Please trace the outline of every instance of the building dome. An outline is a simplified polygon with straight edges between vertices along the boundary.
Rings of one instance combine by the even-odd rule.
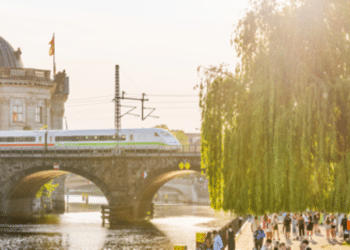
[[[21,58],[20,59],[21,52],[19,48],[17,51],[14,51],[12,47],[6,40],[1,37],[0,38],[0,68],[23,68],[23,64]]]

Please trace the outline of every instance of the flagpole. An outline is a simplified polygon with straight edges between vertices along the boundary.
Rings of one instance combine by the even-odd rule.
[[[53,80],[55,77],[55,33],[53,33],[53,37],[54,45],[53,43],[54,48],[53,55]]]

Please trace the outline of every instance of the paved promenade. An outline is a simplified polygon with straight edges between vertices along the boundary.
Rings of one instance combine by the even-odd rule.
[[[326,235],[325,226],[319,226],[321,233],[319,234],[313,235],[313,241],[310,241],[309,246],[314,250],[324,250],[322,249],[329,250],[350,250],[350,246],[346,246],[342,245],[343,241],[338,238],[335,240],[328,241]],[[250,221],[246,224],[242,230],[242,234],[236,237],[236,250],[253,250],[254,247]],[[292,250],[300,250],[299,244],[300,246],[301,241],[293,240],[295,236],[291,237],[291,240],[286,241],[285,237],[282,234],[282,224],[279,225],[280,232],[280,236],[281,242],[286,243],[292,247]],[[263,242],[266,243],[266,237]]]

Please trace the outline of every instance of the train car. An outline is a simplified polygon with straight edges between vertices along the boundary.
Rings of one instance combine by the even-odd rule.
[[[32,150],[37,150],[41,151],[45,150],[45,140],[46,132],[44,131],[0,131],[0,151],[5,152],[3,151]]]
[[[48,131],[47,136],[47,150],[102,150],[118,147],[126,151],[145,149],[166,150],[180,150],[180,144],[176,138],[169,132],[163,129],[153,129],[122,129],[118,139],[116,138],[114,129],[96,130],[60,130]]]

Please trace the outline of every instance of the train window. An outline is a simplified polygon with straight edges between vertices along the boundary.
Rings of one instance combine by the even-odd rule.
[[[54,141],[53,140],[52,136],[50,136],[49,139],[50,142]]]
[[[38,138],[39,143],[40,142],[42,141],[42,137],[40,135]]]
[[[23,137],[19,137],[15,138],[15,141],[19,142],[23,142]]]
[[[98,136],[94,136],[94,139],[97,140],[98,138]]]
[[[171,136],[171,134],[169,132],[165,131],[161,131],[162,134],[167,137]]]
[[[6,140],[6,138],[2,137],[0,137],[0,142],[5,142]]]
[[[68,141],[68,137],[61,136],[57,136],[59,137],[56,137],[56,140],[57,142]]]
[[[130,141],[133,141],[133,134],[130,134]]]
[[[159,137],[159,134],[156,132],[153,134],[157,137]]]
[[[126,139],[126,135],[122,135],[120,139],[120,140],[125,141]]]
[[[110,141],[113,140],[113,136],[106,136],[106,140]]]
[[[35,142],[35,137],[24,137],[23,140],[25,142]]]
[[[102,141],[106,141],[107,140],[107,136],[99,136],[99,140]]]
[[[6,140],[7,138],[7,142],[14,142],[15,140],[15,138],[13,137],[7,137]]]

